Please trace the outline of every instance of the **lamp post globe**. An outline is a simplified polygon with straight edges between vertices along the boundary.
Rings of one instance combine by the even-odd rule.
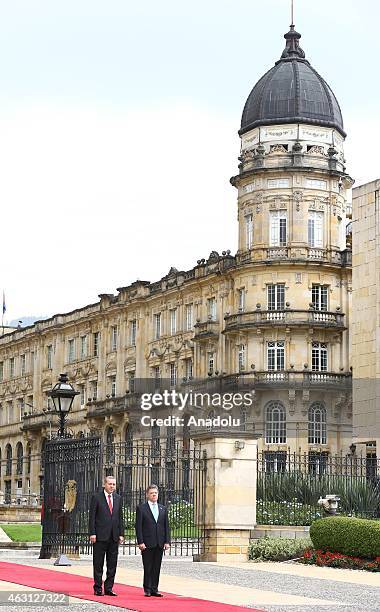
[[[46,394],[52,399],[55,411],[59,414],[60,422],[60,427],[58,433],[58,437],[65,437],[65,421],[67,416],[71,409],[75,396],[79,394],[69,382],[67,374],[63,373],[60,376],[58,381],[51,390]]]

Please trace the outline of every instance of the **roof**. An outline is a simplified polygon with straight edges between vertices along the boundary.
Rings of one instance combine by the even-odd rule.
[[[261,125],[292,123],[304,123],[335,128],[345,137],[342,114],[337,99],[329,86],[305,58],[305,54],[299,45],[300,35],[292,24],[288,33],[284,35],[286,45],[280,59],[256,84],[249,95],[243,110],[241,125],[239,133],[241,135],[254,128]]]

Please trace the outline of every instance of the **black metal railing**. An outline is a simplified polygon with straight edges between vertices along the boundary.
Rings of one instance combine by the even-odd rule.
[[[46,443],[45,456],[45,472],[44,513],[41,557],[48,557],[59,552],[90,552],[88,525],[88,515],[91,498],[94,492],[101,490],[103,477],[107,475],[116,476],[117,490],[123,500],[126,543],[122,547],[123,554],[136,554],[138,550],[135,538],[135,516],[137,505],[145,501],[147,485],[154,483],[159,487],[159,502],[168,506],[172,537],[171,555],[186,555],[201,554],[204,543],[205,482],[206,460],[199,448],[185,448],[182,442],[161,440],[159,445],[146,441],[103,444],[100,438],[90,437],[82,439],[53,440]]]
[[[303,454],[290,453],[280,450],[270,450],[259,453],[258,460],[257,489],[257,515],[256,522],[260,524],[283,525],[310,525],[312,521],[324,515],[317,500],[327,494],[335,494],[340,496],[339,512],[343,514],[368,518],[380,519],[380,459],[351,455],[332,455],[324,451],[313,451]]]

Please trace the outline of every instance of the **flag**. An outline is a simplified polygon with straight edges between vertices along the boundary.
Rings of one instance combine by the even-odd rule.
[[[2,313],[4,315],[6,311],[5,292],[3,290],[3,296]]]

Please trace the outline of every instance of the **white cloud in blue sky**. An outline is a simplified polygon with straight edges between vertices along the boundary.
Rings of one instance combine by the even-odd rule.
[[[5,286],[9,319],[36,312],[50,314],[96,301],[98,292],[109,292],[138,278],[157,280],[172,266],[188,268],[212,250],[237,249],[236,194],[229,184],[229,177],[236,172],[239,143],[237,132],[244,102],[256,80],[280,57],[290,20],[289,0],[243,0],[182,3],[145,1],[141,6],[127,0],[59,2],[30,0],[0,1],[0,156],[1,246],[0,289]],[[295,23],[308,59],[333,88],[341,105],[348,137],[346,146],[347,170],[360,183],[380,176],[377,152],[380,135],[378,113],[379,6],[372,1],[295,1]]]

